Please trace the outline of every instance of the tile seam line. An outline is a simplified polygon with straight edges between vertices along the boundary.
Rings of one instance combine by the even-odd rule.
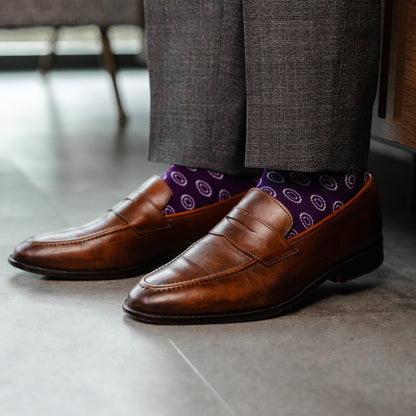
[[[236,416],[236,414],[232,408],[228,404],[224,399],[211,384],[199,371],[195,366],[185,355],[174,342],[168,337],[168,341],[178,354],[200,379],[203,383],[225,407],[230,415]]]

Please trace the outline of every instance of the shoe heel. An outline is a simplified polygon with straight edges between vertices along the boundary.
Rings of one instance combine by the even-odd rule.
[[[333,275],[328,279],[338,284],[346,283],[365,274],[369,273],[379,267],[382,263],[384,259],[383,244],[383,239],[381,236],[377,241],[364,251],[350,259],[335,270]]]

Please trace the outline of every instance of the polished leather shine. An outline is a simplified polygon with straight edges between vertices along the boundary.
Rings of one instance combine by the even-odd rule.
[[[259,189],[252,189],[228,215],[205,236],[168,264],[145,276],[133,289],[122,307],[128,314],[142,321],[157,323],[208,323],[252,320],[277,315],[293,307],[314,287],[328,279],[338,282],[344,282],[371,271],[380,265],[383,260],[382,237],[382,223],[375,180],[371,178],[362,190],[351,200],[328,217],[291,239],[284,238],[294,223],[291,214],[279,201]]]
[[[164,216],[162,211],[171,197],[171,190],[163,180],[155,176],[143,184],[140,188],[110,210],[102,217],[83,226],[31,237],[17,246],[14,252],[9,258],[10,264],[25,270],[55,277],[85,279],[118,278],[133,276],[141,272],[150,270],[174,257],[199,238],[206,234],[244,195],[239,195],[212,205],[190,211]]]

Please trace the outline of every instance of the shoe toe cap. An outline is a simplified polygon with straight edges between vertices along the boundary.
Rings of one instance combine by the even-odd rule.
[[[32,263],[34,259],[38,257],[39,248],[40,247],[36,245],[36,241],[32,237],[23,241],[17,245],[10,256],[10,258],[17,262],[28,263]]]
[[[35,237],[31,237],[18,244],[15,248],[13,252],[9,257],[9,261],[15,266],[23,268],[24,266],[39,267],[46,267],[50,265],[53,252],[53,248],[54,244],[49,245],[48,243],[38,241]]]
[[[167,311],[167,298],[165,292],[152,291],[142,286],[139,282],[131,291],[128,297],[124,303],[124,308],[126,312],[135,315],[149,314],[154,315],[165,315]]]

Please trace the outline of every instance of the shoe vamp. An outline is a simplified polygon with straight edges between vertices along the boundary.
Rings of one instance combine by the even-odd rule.
[[[153,287],[164,287],[193,284],[230,274],[243,269],[255,261],[251,257],[237,249],[224,237],[213,235],[207,235],[189,248],[178,257],[171,262],[145,277],[142,281],[143,284]]]
[[[118,228],[126,225],[123,221],[112,213],[109,212],[100,218],[78,227],[68,228],[63,230],[36,235],[32,237],[33,240],[39,242],[54,242],[69,241],[96,236],[102,233],[110,232]]]

